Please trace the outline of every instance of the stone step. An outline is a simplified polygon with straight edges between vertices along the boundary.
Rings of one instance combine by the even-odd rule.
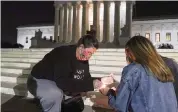
[[[117,74],[121,75],[120,74],[122,71],[123,67],[115,67],[99,66],[92,66],[94,67],[90,67],[90,72],[92,77],[100,77],[107,76],[111,73]],[[27,68],[26,69],[18,67],[10,67],[12,68],[8,67],[1,67],[1,74],[5,73],[6,74],[16,74],[16,76],[20,76],[22,74],[29,74],[31,73],[31,69]]]
[[[22,75],[18,77],[14,77],[17,75],[11,74],[11,75],[3,73],[1,75],[1,82],[11,83],[20,84],[26,84],[27,83],[27,79],[28,75]],[[114,75],[114,79],[118,82],[120,81],[121,77],[121,75]],[[109,75],[107,74],[103,75],[105,74],[102,75],[107,76]],[[12,76],[13,75],[15,76]]]
[[[103,60],[90,60],[89,63],[91,65],[100,65],[115,66],[126,66],[127,65],[126,61],[114,61],[110,60],[112,61],[107,60],[101,61]],[[32,67],[37,63],[31,63],[27,61],[25,62],[22,61],[21,63],[19,60],[19,63],[16,59],[15,61],[1,61],[1,66],[11,66],[18,65],[20,67],[25,67],[30,68],[28,67]]]
[[[25,55],[27,57],[33,55],[38,55],[38,57],[42,57],[46,54],[49,52],[3,52],[1,53],[3,57],[9,56],[7,57],[11,56],[15,57],[14,56],[18,57],[20,55],[21,56]],[[123,52],[97,52],[93,55],[96,56],[104,56],[102,55],[111,56],[111,55],[118,56],[125,56],[125,53]]]
[[[31,98],[34,98],[33,95],[32,96],[30,92],[28,92],[26,85],[27,84],[19,84],[13,83],[1,82],[1,93],[15,95],[19,96],[23,96]]]
[[[45,52],[43,53],[48,52],[52,51],[52,48],[51,50],[47,50],[37,49],[35,51],[31,49],[1,49],[1,52],[29,52],[27,53],[31,52],[35,53],[40,52]],[[123,49],[98,49],[97,52],[125,52],[125,50]],[[172,52],[171,50],[170,52]]]
[[[1,85],[0,90],[1,88],[1,93],[7,94],[20,96],[24,96],[30,98],[34,98],[32,94],[31,96],[31,93],[27,90],[26,83],[19,83],[9,82],[1,81]],[[92,91],[88,92],[88,96],[96,98],[97,97],[102,97],[102,96],[99,92],[98,90],[94,90],[96,91]],[[117,88],[118,83],[116,82],[112,85],[115,85]]]
[[[1,81],[6,82],[20,84],[24,84],[28,81],[27,80],[28,75],[26,74],[22,74],[8,73],[1,73]]]
[[[1,58],[20,58],[24,59],[22,58],[29,59],[41,59],[45,56],[43,55],[31,55],[33,54],[25,55],[12,55],[14,54],[11,55],[7,54],[9,55],[5,54],[1,54]],[[104,60],[102,59],[107,60],[123,60],[124,59],[125,61],[125,55],[115,56],[117,55],[108,56],[110,55],[93,55],[90,60],[98,59],[99,60]]]
[[[18,62],[31,63],[36,63],[40,61],[42,59],[37,59],[31,58],[27,59],[29,58],[2,58],[1,56],[1,62]]]
[[[127,61],[126,63],[125,59],[121,60],[90,60],[89,63],[91,64],[95,64],[99,66],[100,65],[114,66],[126,66],[127,65]]]
[[[21,74],[11,73],[7,73],[1,72],[1,76],[5,77],[9,78],[7,77],[20,78],[27,78],[28,76],[28,74]],[[7,80],[10,82],[12,80]]]
[[[36,63],[31,63],[17,62],[5,62],[1,61],[1,67],[14,67],[27,68],[32,68],[35,64]]]
[[[8,52],[12,51],[10,52],[14,51],[12,52],[25,51],[23,52],[27,51],[25,52],[30,51],[47,51],[48,52],[52,50],[54,48],[39,48],[31,49],[27,49],[13,48],[3,48],[2,47],[1,52]]]
[[[170,52],[164,53],[166,52],[160,52],[159,54],[163,56],[170,57],[178,57],[178,52],[174,52],[168,53]]]
[[[37,48],[35,51],[31,50],[33,51],[26,49],[27,50],[22,50],[14,49],[16,50],[5,49],[1,49],[1,53],[4,54],[4,53],[9,54],[15,54],[13,55],[18,54],[30,54],[28,55],[33,54],[39,54],[44,55],[49,52],[52,50],[50,50],[44,51],[40,49],[38,50]],[[100,49],[94,54],[97,55],[114,55],[112,54],[117,55],[124,55],[125,53],[124,49]],[[157,50],[161,55],[170,56],[178,56],[178,50],[176,49],[157,49]],[[167,54],[169,55],[164,55]]]
[[[110,65],[114,64],[112,65],[121,65],[125,64],[124,65],[126,64],[126,60],[125,57],[111,56],[92,56],[90,60],[89,59],[90,64],[102,64],[106,65],[106,64]],[[33,58],[17,58],[19,57],[13,58],[1,57],[1,62],[17,62],[32,63],[36,63],[40,61],[41,59],[40,57],[39,59]],[[169,57],[175,59],[177,61],[178,61],[178,57]]]
[[[1,57],[1,61],[5,61],[10,62],[8,61],[21,62],[27,62],[32,63],[30,62],[35,63],[36,63],[41,60],[41,58],[35,59],[37,58],[19,58],[17,57],[15,58]],[[89,61],[93,60],[97,60],[106,61],[104,60],[109,61],[111,61],[109,60],[114,61],[126,61],[126,58],[125,57],[111,56],[92,56],[90,60]]]
[[[16,74],[30,74],[31,70],[32,69],[26,69],[18,67],[1,67],[1,73],[5,73]]]
[[[28,76],[27,74],[22,74],[8,73],[1,73],[1,77],[0,75],[1,79],[1,82],[11,83],[20,84],[26,84]],[[99,75],[102,77],[93,77],[94,79],[99,78],[106,76],[109,76],[109,74],[105,72],[96,72],[94,73],[92,72],[90,73],[96,76],[100,76]],[[120,82],[121,77],[121,73],[117,73],[115,74],[114,75],[114,79],[116,82]]]
[[[1,74],[1,83],[2,81],[5,82],[11,83],[22,84],[26,84],[27,82],[27,77],[28,75],[25,77],[24,78],[20,77],[13,77],[5,76]]]
[[[13,67],[28,68],[32,68],[36,63],[21,62],[13,62],[1,61],[1,67]],[[90,66],[97,65],[98,66],[102,65],[100,66],[122,66],[122,67],[126,66],[126,62],[122,62],[112,61],[101,61],[95,60],[97,61],[93,60],[90,60],[89,62]]]
[[[36,52],[41,51],[47,51],[48,52],[52,50],[54,48],[34,48],[26,49],[12,48],[3,48],[2,47],[1,52],[6,51],[16,51],[14,52],[21,51],[28,51],[32,52],[35,51],[33,52],[38,51]],[[116,51],[123,52],[126,50],[123,48],[100,48],[96,51],[108,51],[106,52],[111,51]],[[178,49],[155,49],[159,52],[178,52]]]
[[[37,52],[41,51],[45,52],[49,52],[54,48],[42,48],[28,49],[21,49],[17,48],[16,50],[16,48],[12,48],[6,49],[7,48],[3,48],[2,47],[1,52],[21,52],[19,51],[28,52]],[[124,52],[125,50],[121,48],[113,49],[114,48],[109,49],[111,48],[104,49],[102,48],[97,50],[98,51],[103,52],[107,52],[105,51],[110,52],[110,51],[113,52],[113,51],[116,52],[114,51],[120,52]]]
[[[98,65],[90,64],[90,70],[93,71],[109,71],[113,72],[111,71],[116,72],[121,71],[124,66],[123,65],[117,66],[109,65],[111,66],[105,65]],[[2,62],[1,65],[2,69],[5,68],[14,68],[26,70],[26,69],[30,69],[36,64],[24,63],[14,63]]]
[[[125,66],[114,66],[100,65],[91,65],[90,67],[90,71],[94,71],[92,72],[99,71],[108,72],[113,73],[122,72],[122,71],[124,67]]]
[[[24,58],[27,59],[38,59],[39,60],[43,58],[45,56],[43,55],[30,55],[32,54],[26,55],[13,55],[5,54],[1,54],[2,62],[3,60],[7,60],[10,58],[21,58],[19,59],[15,59],[16,60],[20,60]],[[125,61],[125,53],[124,55],[116,56],[115,55],[111,56],[101,55],[103,56],[93,55],[90,60],[114,60]],[[166,53],[161,55],[164,56],[175,59],[176,60],[178,60],[178,53],[176,54],[170,54]],[[13,59],[9,59],[11,60],[13,60]],[[8,59],[6,59],[7,57]]]
[[[1,53],[1,57],[10,57],[8,58],[12,57],[31,58],[43,58],[44,56],[47,52],[45,53],[39,52],[35,53],[29,52],[30,53],[26,52],[20,52],[22,53],[14,52],[9,52],[7,53]],[[123,52],[124,53],[119,52],[121,53],[117,52],[96,52],[93,56],[93,57],[108,56],[106,57],[110,56],[123,57],[125,57],[125,53]],[[172,52],[168,53],[170,52],[164,53],[166,52],[160,52],[159,54],[163,56],[169,57],[178,58],[178,52]]]
[[[27,90],[26,85],[27,84],[19,84],[11,83],[1,82],[1,86],[0,90],[1,88],[1,92],[2,94],[13,95],[22,96],[28,98],[34,98],[34,96]],[[98,91],[90,91],[89,93],[88,91],[88,96],[87,98],[83,98],[84,102],[85,105],[89,106],[93,106],[93,103],[90,98],[101,98],[104,96]]]
[[[123,68],[123,66],[103,66],[99,65],[101,66],[93,65],[91,66],[90,67],[90,71],[97,72],[103,71],[104,72],[114,73],[121,72]],[[16,66],[11,67],[7,66],[9,67],[2,66],[1,68],[1,72],[6,73],[10,73],[25,74],[30,74],[31,70],[31,68],[18,67]]]
[[[19,54],[15,54],[11,53],[13,54],[7,53],[2,53],[1,56],[3,58],[32,58],[39,59],[37,58],[41,59],[46,55],[42,54],[31,54],[33,53],[29,54],[21,54],[23,55]]]

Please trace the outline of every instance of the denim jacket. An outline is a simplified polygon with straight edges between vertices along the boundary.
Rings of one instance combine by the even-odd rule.
[[[116,96],[111,95],[113,94],[108,94],[108,102],[110,106],[114,108],[116,112],[178,112],[178,108],[174,89],[173,84],[172,82],[163,83],[163,82],[158,81],[158,79],[154,77],[152,73],[148,71],[148,69],[139,64],[133,63],[132,63],[123,68],[121,81],[118,87],[116,92]]]

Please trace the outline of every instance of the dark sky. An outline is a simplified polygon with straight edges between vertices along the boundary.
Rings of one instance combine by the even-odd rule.
[[[1,20],[2,28],[2,33],[1,37],[2,41],[8,41],[10,40],[15,43],[16,41],[17,36],[16,35],[17,32],[16,27],[20,26],[21,25],[35,24],[42,23],[53,23],[54,21],[54,2],[44,1],[16,1],[12,2],[8,1],[4,1],[6,2],[1,2],[1,8],[2,6],[1,12],[2,22]]]
[[[1,37],[2,41],[10,41],[11,43],[15,43],[16,41],[17,36],[16,34],[17,32],[16,27],[20,26],[21,25],[35,24],[46,23],[48,24],[49,23],[53,24],[54,22],[54,2],[50,1],[13,1],[15,2],[9,1],[1,1],[1,18],[2,16],[1,21],[1,30],[2,28],[1,34],[2,32]],[[134,13],[134,19],[137,15],[136,19],[137,18],[148,16],[152,16],[169,15],[178,15],[178,2],[168,2],[164,1],[160,2],[153,1],[151,2],[146,1],[142,2],[136,2],[136,9],[134,9],[134,12],[136,12],[136,15]]]

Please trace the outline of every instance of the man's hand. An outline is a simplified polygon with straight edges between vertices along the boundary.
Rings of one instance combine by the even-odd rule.
[[[115,75],[111,74],[110,75],[110,76],[105,77],[101,78],[101,82],[106,85],[108,85],[114,83],[114,79],[113,76]]]
[[[99,89],[103,84],[100,80],[97,79],[93,81],[93,84],[95,89]]]

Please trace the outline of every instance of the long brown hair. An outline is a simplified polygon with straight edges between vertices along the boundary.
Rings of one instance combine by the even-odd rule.
[[[128,56],[136,62],[145,66],[153,73],[156,78],[162,82],[173,82],[174,80],[174,78],[170,70],[161,57],[158,53],[155,48],[151,42],[151,41],[146,38],[142,36],[134,36],[127,42],[125,48],[126,46],[126,52],[130,55]]]

